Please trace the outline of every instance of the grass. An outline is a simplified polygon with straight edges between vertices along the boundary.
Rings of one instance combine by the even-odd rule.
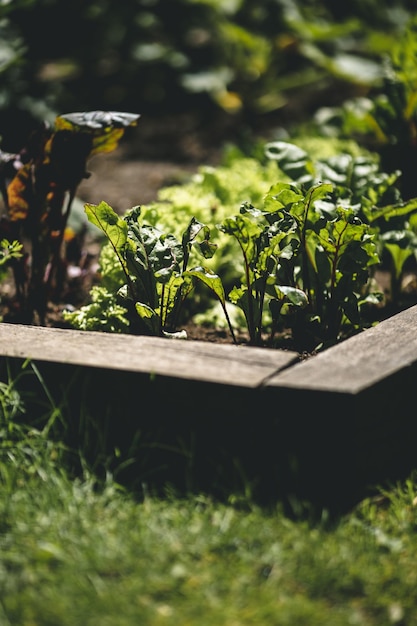
[[[349,625],[417,624],[417,571],[415,566],[417,509],[415,497],[417,482],[412,478],[375,500],[364,501],[352,512],[331,525],[290,519],[278,510],[268,511],[248,505],[242,509],[201,497],[157,499],[150,497],[138,503],[109,480],[99,489],[93,479],[71,480],[56,469],[46,468],[34,475],[20,477],[12,490],[3,487],[0,497],[1,519],[0,550],[0,621],[1,625],[38,626],[111,626],[200,624],[209,625]]]
[[[66,450],[50,438],[50,420],[43,431],[25,425],[24,407],[11,382],[0,388],[0,626],[135,626],[139,625],[269,626],[417,625],[417,570],[414,563],[417,546],[417,472],[404,481],[359,504],[354,510],[334,521],[323,512],[321,520],[285,515],[278,504],[266,510],[248,501],[220,503],[204,495],[181,498],[170,495],[160,499],[149,495],[139,501],[109,477],[100,483],[87,471],[75,480],[65,469]],[[60,412],[54,407],[55,420]]]

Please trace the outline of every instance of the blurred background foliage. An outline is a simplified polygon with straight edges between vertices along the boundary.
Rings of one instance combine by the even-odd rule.
[[[339,4],[329,0],[122,0],[70,0],[0,0],[0,132],[3,150],[19,150],[34,120],[53,120],[57,114],[94,109],[133,111],[154,117],[191,112],[207,125],[218,115],[247,127],[272,117],[291,122],[308,117],[322,104],[341,104],[349,96],[365,96],[383,86],[384,58],[403,34],[415,6],[415,0],[353,0]]]

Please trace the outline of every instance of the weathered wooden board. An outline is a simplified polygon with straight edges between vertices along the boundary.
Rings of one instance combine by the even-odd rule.
[[[121,371],[127,371],[217,384],[251,388],[257,388],[269,377],[298,360],[298,355],[293,352],[223,344],[213,344],[195,341],[71,330],[0,323],[0,356],[11,357]]]
[[[294,491],[308,494],[320,490],[323,501],[344,504],[352,493],[354,499],[362,494],[365,488],[402,478],[417,466],[415,443],[417,435],[417,421],[415,417],[415,390],[417,378],[417,306],[414,306],[343,342],[307,360],[300,362],[270,378],[264,388],[267,403],[287,407],[287,413],[277,428],[277,435],[285,442],[281,453],[297,459],[297,475]]]
[[[414,306],[343,342],[311,358],[301,362],[269,379],[267,384],[276,388],[280,387],[336,393],[357,394],[412,366],[417,366],[417,306]]]
[[[327,507],[344,508],[361,496],[368,486],[401,476],[417,466],[415,451],[417,428],[414,409],[417,374],[417,305],[301,363],[296,352],[192,341],[57,329],[0,323],[0,355],[18,367],[23,359],[37,362],[43,378],[57,405],[64,399],[71,417],[71,447],[78,449],[79,439],[86,436],[82,415],[94,415],[89,425],[102,423],[111,449],[130,450],[131,443],[139,438],[140,445],[129,468],[129,480],[147,481],[147,476],[188,489],[190,476],[195,480],[194,489],[211,490],[228,483],[239,486],[241,471],[262,499],[289,493]],[[23,383],[34,384],[36,393],[36,377],[23,377]],[[89,434],[89,441],[95,442],[94,432]],[[183,448],[193,453],[179,453]],[[90,455],[95,459],[94,445]]]

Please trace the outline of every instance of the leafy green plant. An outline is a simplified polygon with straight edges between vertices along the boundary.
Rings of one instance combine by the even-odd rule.
[[[50,298],[61,295],[66,278],[66,244],[74,235],[67,227],[72,206],[79,183],[89,175],[86,169],[87,159],[98,153],[113,151],[127,128],[137,123],[139,115],[130,113],[95,111],[63,115],[56,118],[54,130],[44,125],[30,137],[27,144],[20,154],[0,153],[1,167],[1,189],[7,214],[2,223],[2,230],[11,239],[25,244],[20,262],[15,259],[13,266],[17,296],[25,319],[31,322],[36,314],[44,324],[47,303]]]
[[[23,244],[16,240],[11,242],[6,239],[2,239],[0,242],[0,281],[6,277],[9,267],[18,259],[22,258],[22,252]]]
[[[316,159],[298,145],[280,141],[267,143],[263,160],[243,158],[236,152],[228,164],[215,168],[202,168],[191,182],[160,190],[160,200],[146,207],[133,209],[121,218],[106,204],[85,206],[90,220],[105,233],[109,242],[100,253],[101,284],[92,288],[90,304],[64,316],[77,328],[159,334],[175,332],[186,297],[188,310],[200,315],[203,307],[208,324],[214,300],[195,299],[194,279],[209,286],[220,302],[225,316],[229,310],[242,310],[252,345],[278,345],[283,333],[291,331],[293,346],[302,351],[324,347],[377,321],[381,309],[390,297],[395,306],[401,309],[401,282],[410,260],[417,256],[417,241],[412,225],[417,209],[417,199],[403,201],[397,185],[399,173],[381,173],[377,156],[366,151],[336,152]],[[382,267],[391,277],[391,294],[384,293],[378,282],[377,270]],[[207,248],[209,228],[217,231],[215,256],[211,240],[208,253],[193,239],[198,233]],[[188,269],[190,259],[196,260],[195,251],[202,252],[209,269],[196,263],[193,270]],[[238,215],[233,211],[239,197],[241,209]],[[198,217],[208,219],[208,227],[193,215],[193,209]],[[176,234],[164,235],[171,226]],[[183,234],[179,243],[178,234],[182,228]]]
[[[211,258],[217,248],[210,240],[210,229],[195,219],[191,220],[180,241],[170,234],[165,234],[154,227],[140,223],[141,207],[134,207],[122,217],[118,216],[107,203],[102,202],[98,205],[85,204],[88,220],[102,230],[106,237],[121,270],[121,283],[116,285],[117,291],[107,297],[117,308],[117,299],[122,308],[118,310],[119,322],[134,333],[157,335],[169,335],[176,331],[182,306],[194,287],[194,281],[198,280],[209,288],[215,294],[223,308],[233,339],[234,335],[226,308],[223,286],[218,276],[200,266],[188,269],[191,248],[198,251],[204,258]],[[102,288],[96,291],[96,301],[76,313],[66,313],[65,318],[82,328],[85,322],[91,329],[91,315],[99,299],[106,298],[106,293]],[[100,329],[105,329],[101,320]]]
[[[326,107],[319,110],[316,115],[317,128],[326,135],[353,136],[380,154],[382,167],[389,172],[400,170],[402,174],[400,183],[403,196],[409,198],[417,196],[417,187],[415,181],[415,167],[417,138],[417,19],[413,15],[408,21],[403,33],[385,52],[380,61],[381,71],[381,81],[369,95],[348,100],[339,107]]]
[[[357,217],[372,228],[382,266],[389,271],[391,287],[389,297],[399,305],[401,280],[407,268],[407,261],[414,260],[414,266],[417,256],[417,243],[415,225],[417,206],[417,198],[403,200],[399,183],[402,174],[399,170],[389,173],[381,171],[380,161],[377,155],[370,153],[356,155],[341,153],[324,158],[314,158],[297,145],[284,142],[272,142],[266,145],[266,152],[269,157],[277,161],[281,170],[300,185],[313,185],[323,181],[332,184],[342,204],[354,206]]]
[[[279,172],[276,162],[264,158],[264,141],[254,155],[247,156],[234,147],[225,149],[221,163],[217,166],[203,165],[199,167],[197,172],[183,183],[167,186],[159,190],[157,199],[152,203],[142,206],[142,214],[143,222],[154,226],[164,232],[170,232],[180,239],[190,220],[194,218],[205,224],[214,226],[232,213],[246,200],[255,204],[260,202],[271,186],[277,179]],[[205,262],[207,266],[213,273],[221,275],[226,291],[232,286],[237,274],[241,270],[237,247],[232,240],[213,227],[212,236],[221,252]]]
[[[245,121],[254,115],[276,111],[293,102],[294,91],[301,88],[314,98],[318,90],[326,91],[337,80],[368,87],[379,68],[375,57],[389,48],[402,31],[404,19],[411,11],[410,2],[398,0],[394,9],[371,0],[342,5],[318,0],[277,1],[267,0],[260,5],[248,0],[219,1],[173,0],[169,3],[127,0],[122,5],[116,0],[107,0],[105,8],[100,0],[68,6],[65,15],[67,29],[63,30],[60,0],[16,0],[0,5],[2,21],[2,57],[9,61],[11,46],[13,53],[19,41],[22,50],[15,64],[2,74],[1,99],[13,113],[29,110],[38,119],[45,119],[45,108],[52,116],[54,110],[72,109],[83,101],[88,109],[100,101],[103,107],[170,114],[174,111],[202,111],[205,122],[207,112],[243,113]],[[42,37],[44,24],[48,22],[48,37]],[[73,45],[73,32],[78,32],[78,46]]]
[[[244,310],[252,344],[260,344],[262,339],[264,308],[267,301],[272,319],[272,332],[283,323],[292,329],[294,344],[303,350],[317,348],[318,343],[334,342],[340,337],[343,321],[356,326],[361,326],[359,311],[360,303],[367,300],[363,292],[369,277],[368,267],[378,262],[376,247],[368,227],[357,218],[353,207],[339,205],[337,199],[332,199],[333,185],[321,183],[309,188],[305,194],[300,187],[287,183],[277,183],[266,197],[263,211],[244,204],[239,215],[226,219],[220,228],[238,240],[244,258],[245,272],[243,283],[231,291],[229,297]]]

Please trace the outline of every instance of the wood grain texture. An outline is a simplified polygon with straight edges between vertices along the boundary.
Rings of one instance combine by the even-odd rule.
[[[271,378],[268,382],[269,386],[350,394],[357,394],[379,383],[392,376],[417,365],[417,306],[414,306],[348,339],[305,361],[301,362]]]
[[[298,355],[293,352],[260,348],[184,340],[60,329],[14,324],[0,323],[0,356],[116,370],[146,373],[153,375],[252,388],[260,386],[269,377],[298,360]]]

